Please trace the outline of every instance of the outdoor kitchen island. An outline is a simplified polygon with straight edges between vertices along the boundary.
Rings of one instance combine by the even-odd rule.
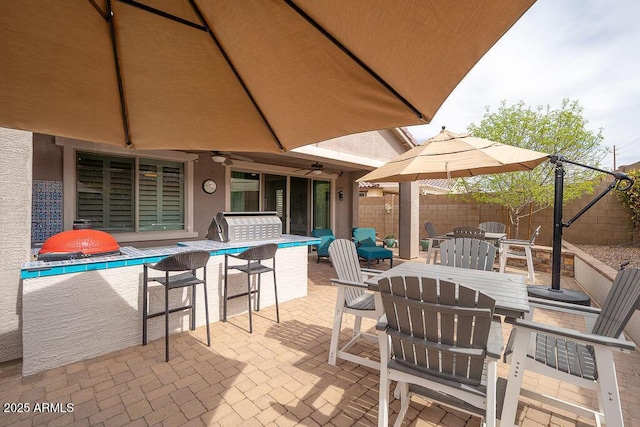
[[[210,240],[181,242],[176,246],[152,249],[120,248],[120,255],[47,262],[33,261],[23,263],[21,271],[22,289],[23,376],[141,344],[142,330],[142,310],[143,264],[156,262],[169,255],[190,250],[208,250],[211,255],[207,267],[207,282],[210,322],[216,322],[222,318],[222,300],[225,253],[236,254],[250,247],[267,243],[277,243],[276,264],[278,299],[280,303],[307,295],[308,257],[308,246],[320,243],[318,238],[284,234],[281,238],[251,242],[224,243]],[[164,286],[149,282],[149,312],[164,310]],[[189,330],[190,310],[170,314],[170,332],[176,332]],[[261,290],[261,308],[274,305],[273,280],[271,275],[264,275]],[[160,317],[149,321],[148,340],[154,340],[164,336],[164,318]],[[203,326],[205,322],[203,287],[199,286],[196,293],[196,327]],[[185,304],[190,291],[186,288],[170,292],[170,308]],[[230,273],[229,291],[246,289],[246,274]],[[228,308],[230,317],[247,311],[247,301],[243,297],[229,302]],[[215,329],[211,338],[215,341]]]

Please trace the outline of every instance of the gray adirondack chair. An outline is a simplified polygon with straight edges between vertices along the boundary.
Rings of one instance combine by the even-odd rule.
[[[484,222],[479,224],[478,228],[482,229],[487,233],[506,233],[506,225],[503,223],[495,221]],[[497,246],[502,239],[487,239],[493,244]]]
[[[482,240],[467,238],[455,238],[442,242],[440,245],[441,264],[450,266],[481,270],[492,271],[497,253],[497,248],[491,244]]]
[[[397,381],[402,405],[394,426],[400,426],[410,404],[411,395],[418,395],[484,418],[488,426],[496,426],[496,395],[497,365],[503,346],[500,316],[493,316],[495,301],[487,295],[456,283],[427,277],[404,277],[396,276],[378,280],[382,301],[386,315],[387,323],[381,322],[377,325],[382,365],[380,375],[379,413],[378,426],[386,426],[388,422],[389,388],[390,381]]]
[[[531,250],[535,243],[535,240],[539,234],[541,226],[537,226],[529,240],[503,239],[499,242],[500,248],[500,272],[504,272],[508,258],[525,259],[527,263],[528,273],[528,279],[530,283],[535,284],[535,273],[532,256],[532,252]],[[513,248],[517,248],[523,250],[524,252],[510,250]]]
[[[505,233],[506,231],[506,226],[504,223],[493,221],[487,221],[489,222],[484,222],[479,224],[479,228],[485,231],[485,232],[500,233]]]
[[[469,226],[464,226],[460,227],[453,228],[453,238],[471,238],[481,240],[485,240],[485,230],[482,230],[481,228]]]
[[[433,252],[433,263],[436,263],[440,249],[440,243],[445,240],[450,239],[447,237],[438,235],[434,226],[433,223],[427,221],[424,225],[425,230],[427,233],[427,238],[429,242],[429,246],[427,252],[426,259],[426,263],[431,263],[431,256]]]
[[[512,426],[515,419],[518,395],[522,395],[585,417],[594,417],[597,425],[624,426],[615,368],[614,353],[632,351],[636,348],[633,342],[625,340],[622,332],[633,313],[640,307],[640,268],[631,268],[618,273],[601,309],[532,298],[529,303],[534,307],[585,316],[586,332],[555,325],[548,325],[528,319],[507,319],[513,326],[505,354],[511,366],[502,416],[502,425]],[[533,372],[596,391],[600,408],[596,409],[584,407],[532,391],[521,387],[525,369]]]
[[[378,270],[361,268],[355,242],[345,239],[336,239],[329,245],[329,256],[338,278],[330,280],[338,289],[328,361],[329,365],[335,365],[337,358],[351,361],[378,370],[380,365],[378,361],[356,355],[348,351],[358,340],[362,338],[377,342],[377,335],[361,332],[361,322],[363,317],[379,320],[383,313],[382,307],[376,307],[374,295],[367,291],[367,286],[364,282],[367,278],[382,273]],[[349,314],[355,316],[352,338],[340,348],[339,341],[343,323],[343,314]]]

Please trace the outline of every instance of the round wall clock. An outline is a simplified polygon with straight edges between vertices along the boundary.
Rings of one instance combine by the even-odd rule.
[[[216,182],[212,179],[208,179],[204,181],[202,185],[203,189],[206,193],[211,194],[215,192],[217,188],[217,186]]]

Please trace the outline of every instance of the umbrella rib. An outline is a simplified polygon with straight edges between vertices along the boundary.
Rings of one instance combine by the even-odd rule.
[[[157,15],[183,24],[203,31],[208,30],[203,26],[185,19],[181,18],[158,9],[152,7],[134,0],[117,0],[119,1],[141,9],[146,11]]]
[[[198,16],[207,33],[215,44],[227,63],[227,64],[233,73],[256,110],[264,122],[265,126],[268,128],[278,147],[282,152],[286,151],[280,140],[261,109],[254,98],[246,84],[233,64],[230,58],[211,29],[208,23],[196,4],[194,0],[189,0],[192,7]]]
[[[111,0],[106,0],[107,10],[107,21],[109,25],[112,47],[114,58],[114,62],[118,86],[122,117],[125,136],[125,142],[127,147],[131,147],[132,143],[130,136],[129,123],[124,94],[122,79],[119,62],[114,24],[113,20],[114,16],[111,3]]]
[[[106,21],[108,21],[108,18],[105,12],[99,7],[95,1],[96,0],[89,0],[89,1],[98,12],[105,20]]]
[[[292,0],[285,0],[285,3],[288,5],[297,13],[302,17],[332,43],[341,50],[359,66],[377,81],[406,106],[420,119],[425,119],[425,116],[413,105],[380,76],[376,73],[351,51],[347,48],[303,10]]]

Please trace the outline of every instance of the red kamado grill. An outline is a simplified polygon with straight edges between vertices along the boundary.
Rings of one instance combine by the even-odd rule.
[[[75,220],[73,230],[65,231],[52,236],[45,241],[38,253],[38,260],[51,261],[75,259],[99,256],[120,254],[119,246],[115,239],[109,234],[102,231],[90,229],[90,222],[86,220]]]

